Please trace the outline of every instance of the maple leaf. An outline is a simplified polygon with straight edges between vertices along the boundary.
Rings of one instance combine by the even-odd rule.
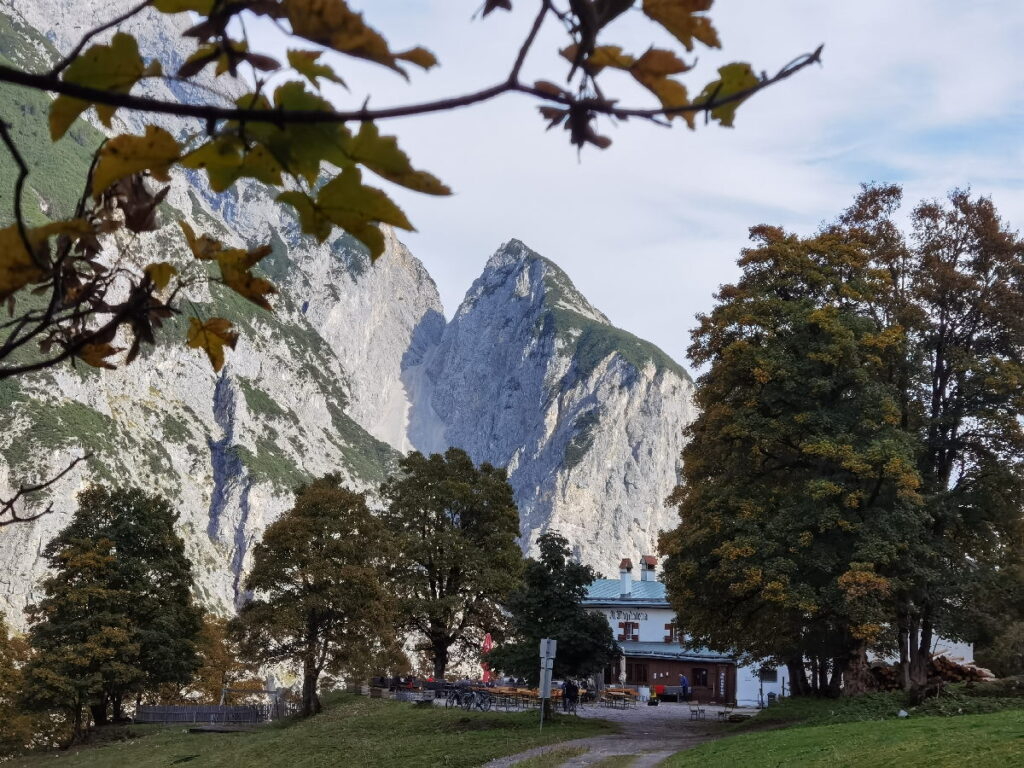
[[[135,38],[125,33],[116,33],[109,44],[92,46],[72,61],[64,71],[62,79],[67,82],[120,94],[128,94],[132,88],[141,78],[159,75],[162,71],[158,61],[146,66],[142,59]],[[55,141],[63,135],[79,115],[91,106],[91,102],[65,95],[58,95],[51,105],[49,115],[51,138]],[[96,110],[102,122],[109,128],[116,106],[97,104]]]
[[[421,47],[398,53],[392,52],[384,37],[364,21],[362,14],[352,11],[345,0],[283,0],[283,8],[295,34],[313,42],[352,56],[369,60],[387,67],[406,77],[406,72],[398,65],[398,60],[405,60],[425,68],[436,66],[436,57]]]
[[[238,338],[238,334],[232,330],[232,325],[227,319],[216,317],[201,323],[197,318],[191,317],[187,339],[187,344],[189,348],[203,349],[206,353],[215,372],[219,372],[223,366],[225,361],[224,346],[235,348]]]
[[[642,10],[644,14],[661,25],[684,45],[687,51],[692,51],[694,47],[694,39],[709,47],[718,48],[721,44],[716,31],[707,16],[700,15],[710,9],[714,0],[643,0]]]
[[[409,158],[398,146],[396,137],[390,136],[381,136],[375,124],[371,122],[363,122],[359,133],[344,146],[347,155],[389,181],[419,192],[435,195],[449,195],[452,191],[429,172],[415,170],[412,166]]]
[[[265,297],[276,292],[275,287],[266,279],[253,275],[249,270],[272,251],[271,246],[262,246],[251,250],[233,249],[225,250],[215,256],[220,267],[222,279],[227,286],[242,296],[268,311],[274,311]]]
[[[320,51],[287,50],[287,56],[290,66],[309,80],[315,87],[319,88],[318,77],[345,86],[345,82],[328,66],[317,61],[321,55]]]
[[[188,244],[195,258],[203,260],[209,260],[215,258],[223,249],[221,242],[205,234],[197,237],[189,224],[183,220],[178,222],[186,238]]]
[[[169,181],[168,173],[171,165],[179,159],[181,151],[180,145],[166,130],[152,125],[147,125],[145,136],[120,135],[104,143],[99,153],[98,161],[92,177],[92,194],[97,198],[114,183],[123,178],[147,169],[159,181]]]
[[[75,219],[67,221],[53,222],[43,226],[25,230],[32,252],[28,250],[17,224],[0,229],[0,300],[4,300],[25,286],[42,280],[50,273],[39,265],[37,261],[47,262],[46,241],[52,236],[65,235],[74,239],[93,235],[92,227],[83,219]]]
[[[168,262],[157,262],[147,265],[144,269],[144,273],[149,279],[157,290],[162,290],[168,285],[171,278],[177,273],[177,269]]]
[[[91,343],[83,345],[76,353],[76,357],[92,367],[114,370],[117,367],[106,359],[122,351],[124,349],[115,347],[108,343]]]
[[[709,83],[695,101],[696,104],[718,101],[722,99],[752,88],[758,85],[759,81],[750,65],[745,63],[732,63],[719,68],[720,78]],[[744,99],[738,99],[711,109],[711,118],[717,120],[723,127],[732,127],[736,111]]]

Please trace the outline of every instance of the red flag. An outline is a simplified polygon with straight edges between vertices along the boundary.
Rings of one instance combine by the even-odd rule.
[[[487,654],[492,650],[493,644],[491,633],[486,633],[483,641],[481,650],[482,654]],[[491,681],[491,674],[489,665],[485,662],[481,662],[482,672],[482,681],[486,683]]]

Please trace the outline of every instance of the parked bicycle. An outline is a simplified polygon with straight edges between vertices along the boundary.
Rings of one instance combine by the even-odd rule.
[[[480,690],[453,688],[447,694],[445,701],[445,708],[459,708],[469,711],[475,709],[486,712],[490,710],[493,704],[493,696],[488,692]]]

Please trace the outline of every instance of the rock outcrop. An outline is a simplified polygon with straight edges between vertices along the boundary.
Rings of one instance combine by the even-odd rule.
[[[386,254],[373,266],[361,246],[345,234],[316,245],[259,183],[243,183],[226,195],[212,195],[198,173],[175,178],[157,231],[144,236],[131,252],[187,265],[191,260],[176,222],[181,221],[236,246],[271,242],[274,252],[260,266],[280,289],[272,315],[216,285],[189,294],[193,311],[227,316],[243,334],[219,375],[199,352],[185,347],[183,317],[164,326],[164,342],[126,370],[110,371],[66,367],[0,382],[0,496],[22,483],[53,476],[78,455],[92,454],[35,503],[53,502],[54,511],[35,522],[0,529],[0,607],[17,627],[44,571],[41,550],[74,511],[76,493],[89,482],[132,483],[163,493],[175,502],[202,600],[214,611],[229,612],[245,597],[241,587],[253,546],[269,523],[291,504],[294,486],[332,470],[356,488],[373,491],[404,451],[463,447],[477,460],[508,467],[520,508],[522,543],[528,549],[542,531],[556,528],[569,538],[581,558],[607,573],[623,557],[654,549],[658,532],[673,522],[662,501],[677,481],[683,429],[693,416],[689,376],[659,349],[616,328],[578,292],[561,269],[514,240],[492,257],[451,321],[446,323],[436,287],[423,265],[388,231]],[[47,109],[47,96],[0,85],[0,119],[11,121],[31,164],[48,169],[29,177],[28,188],[41,216],[66,215],[68,183],[80,184],[101,131],[82,120],[55,146],[36,130]],[[108,19],[131,4],[126,0],[0,0],[0,59],[43,70],[75,44],[87,23]],[[179,34],[188,19],[150,14],[128,24],[143,46],[171,66],[189,53]],[[154,84],[154,94],[180,99],[174,84]],[[140,119],[129,114],[117,129],[141,130]],[[10,191],[0,188],[0,210],[9,210]],[[11,179],[10,161],[2,157],[0,178]],[[165,126],[180,133],[186,128],[172,121]]]

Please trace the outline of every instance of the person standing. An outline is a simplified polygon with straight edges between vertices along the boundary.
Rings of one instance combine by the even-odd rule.
[[[690,684],[687,677],[683,672],[679,676],[680,696],[683,701],[689,701],[690,697]]]

